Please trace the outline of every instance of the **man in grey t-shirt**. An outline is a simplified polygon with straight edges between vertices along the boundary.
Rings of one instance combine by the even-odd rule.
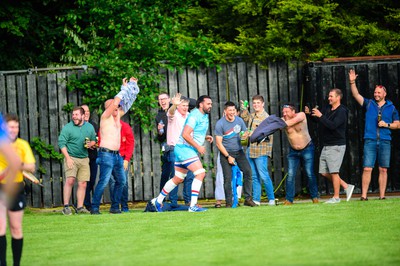
[[[225,116],[218,120],[216,126],[216,144],[221,153],[220,161],[224,177],[224,187],[226,202],[226,207],[231,208],[232,206],[232,165],[237,164],[239,168],[243,173],[243,193],[245,197],[244,205],[251,206],[251,207],[256,206],[252,199],[252,174],[250,165],[240,143],[240,132],[245,132],[243,137],[248,137],[247,128],[242,118],[236,116],[236,107],[234,103],[230,101],[227,101],[224,107],[224,112]]]

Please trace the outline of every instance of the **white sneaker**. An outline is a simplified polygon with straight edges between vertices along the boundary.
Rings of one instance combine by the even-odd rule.
[[[271,206],[276,206],[276,201],[274,200],[269,200],[268,205]]]
[[[335,198],[333,197],[331,198],[324,203],[330,204],[333,204],[340,203],[340,198]]]
[[[261,203],[259,201],[255,201],[253,200],[254,203],[258,206],[260,206]]]
[[[346,201],[349,201],[351,199],[355,186],[350,184],[347,185],[349,186],[345,189],[346,195]]]

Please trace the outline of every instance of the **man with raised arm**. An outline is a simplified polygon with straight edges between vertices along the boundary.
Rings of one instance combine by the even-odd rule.
[[[362,185],[362,190],[361,201],[368,201],[367,194],[371,178],[372,169],[374,168],[376,160],[378,160],[379,170],[379,199],[385,199],[385,194],[387,182],[387,170],[390,166],[391,148],[391,129],[397,129],[399,122],[399,114],[392,102],[386,99],[387,92],[385,87],[381,85],[376,85],[374,92],[374,99],[369,99],[362,96],[359,92],[356,85],[357,74],[352,68],[349,72],[349,81],[352,94],[356,101],[366,110],[365,117],[364,147]]]
[[[100,166],[100,174],[98,183],[93,194],[91,214],[100,214],[99,209],[101,199],[105,188],[109,182],[112,172],[115,182],[112,204],[110,208],[110,213],[122,213],[118,206],[121,199],[122,192],[126,179],[124,172],[123,159],[120,155],[121,126],[120,119],[131,107],[139,92],[139,88],[137,85],[137,79],[131,76],[129,83],[125,77],[122,84],[121,91],[112,99],[110,99],[105,102],[105,110],[102,115],[100,121],[100,129],[101,141],[98,153],[97,161]]]
[[[175,157],[175,176],[165,184],[157,198],[153,198],[151,202],[157,211],[158,212],[162,212],[162,203],[165,197],[178,185],[184,181],[188,171],[192,171],[195,177],[192,183],[191,192],[192,190],[189,212],[201,212],[207,210],[198,206],[197,205],[198,196],[205,176],[205,170],[199,157],[198,154],[204,155],[206,151],[204,144],[205,140],[209,141],[211,143],[213,141],[213,137],[206,134],[209,127],[209,118],[208,116],[212,107],[212,101],[210,97],[205,95],[199,97],[196,103],[196,108],[191,112],[186,120],[182,133],[174,149]]]
[[[289,205],[293,204],[295,192],[295,179],[297,170],[300,163],[301,162],[308,178],[308,182],[309,190],[313,203],[318,203],[318,189],[316,179],[314,172],[314,146],[308,131],[307,121],[305,113],[303,112],[296,113],[294,105],[290,104],[285,104],[282,108],[282,112],[283,118],[287,126],[285,130],[287,136],[290,144],[289,153],[287,156],[288,162],[288,175],[286,181],[286,200],[283,205]]]

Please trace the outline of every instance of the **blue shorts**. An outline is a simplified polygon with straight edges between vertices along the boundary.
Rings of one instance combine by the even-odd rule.
[[[194,162],[200,160],[198,156],[197,151],[194,147],[182,144],[177,144],[174,149],[175,159],[175,166],[187,169],[188,166]]]
[[[391,142],[387,140],[377,140],[365,139],[364,144],[364,150],[363,167],[374,168],[376,160],[378,160],[378,163],[379,167],[385,168],[389,168],[390,166],[391,148]]]

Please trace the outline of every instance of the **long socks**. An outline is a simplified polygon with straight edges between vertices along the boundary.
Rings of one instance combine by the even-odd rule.
[[[161,191],[158,197],[157,196],[157,201],[158,203],[162,203],[165,198],[177,185],[170,179],[164,186]]]
[[[22,254],[23,244],[23,238],[19,239],[16,239],[12,238],[12,247],[14,266],[19,266]]]
[[[197,204],[199,192],[201,188],[203,182],[195,178],[194,178],[192,183],[191,194],[191,200],[190,207],[192,207],[196,205]]]
[[[7,243],[6,236],[4,235],[2,236],[0,236],[0,264],[1,266],[6,265],[6,251]]]

